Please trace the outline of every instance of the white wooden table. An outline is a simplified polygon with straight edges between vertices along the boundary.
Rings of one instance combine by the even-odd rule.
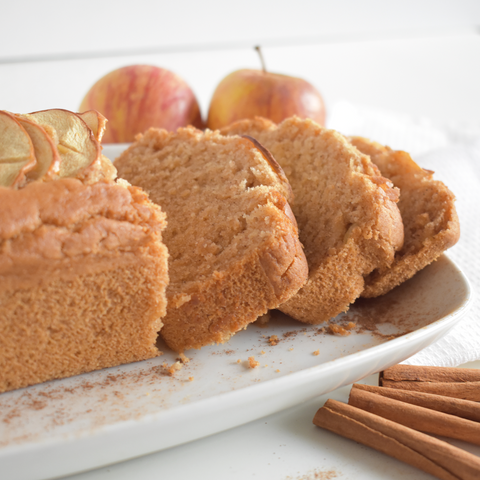
[[[335,2],[298,0],[294,2],[246,0],[232,4],[215,0],[200,2],[97,1],[69,2],[51,0],[42,2],[24,1],[4,3],[0,36],[0,108],[21,113],[56,107],[76,110],[89,87],[101,76],[120,66],[138,63],[155,64],[172,70],[184,78],[197,94],[204,116],[214,88],[225,75],[241,67],[260,68],[252,46],[263,44],[268,70],[306,78],[322,92],[329,112],[341,100],[436,120],[442,123],[480,124],[480,1],[465,1]],[[76,480],[138,480],[200,478],[212,480],[257,478],[285,480],[330,479],[427,479],[431,477],[373,451],[314,427],[311,422],[314,414],[327,398],[321,397],[305,404],[234,429],[181,446],[124,463],[69,477]],[[345,401],[349,389],[345,387],[327,396]],[[480,361],[471,365],[479,369]],[[366,382],[375,383],[371,376]]]

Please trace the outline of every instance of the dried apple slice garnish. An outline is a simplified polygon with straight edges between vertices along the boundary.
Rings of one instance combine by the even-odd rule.
[[[101,142],[103,136],[106,130],[106,125],[108,121],[102,114],[95,110],[89,110],[82,113],[77,114],[84,120],[87,125],[92,131],[94,135],[98,142]]]
[[[35,155],[37,162],[33,169],[26,174],[27,180],[47,180],[52,178],[59,173],[61,160],[54,142],[50,136],[43,127],[31,120],[21,115],[16,115],[16,118],[26,131],[30,137],[34,148]]]
[[[25,178],[27,172],[35,167],[36,163],[33,144],[27,132],[11,113],[0,110],[0,185],[7,187],[15,187],[21,185]]]
[[[25,116],[43,126],[54,128],[58,140],[57,149],[61,158],[59,177],[78,177],[87,169],[99,161],[101,148],[99,143],[94,136],[91,130],[80,116],[72,112],[61,109],[51,109],[32,113]]]

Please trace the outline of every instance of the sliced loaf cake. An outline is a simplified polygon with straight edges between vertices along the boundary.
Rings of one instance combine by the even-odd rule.
[[[163,236],[170,253],[169,265],[170,283],[167,290],[168,306],[161,335],[172,349],[179,351],[225,341],[269,310],[287,301],[305,283],[307,276],[307,264],[298,236],[297,226],[288,202],[292,197],[291,188],[282,170],[272,157],[257,142],[244,138],[230,138],[211,131],[201,132],[190,126],[172,133],[162,130],[150,129],[119,157],[115,163],[119,176],[144,189],[153,201],[159,204],[167,214],[168,226]]]
[[[237,122],[220,131],[226,135],[251,135],[268,148],[284,170],[291,184],[295,197],[292,207],[299,226],[300,240],[304,246],[309,268],[309,277],[305,286],[294,296],[279,307],[285,313],[303,322],[319,324],[348,309],[350,304],[364,291],[364,277],[376,269],[389,267],[403,242],[403,225],[397,205],[398,191],[380,172],[367,156],[362,154],[337,132],[325,129],[312,121],[292,117],[277,125],[262,118]]]
[[[0,392],[104,368],[146,359],[159,355],[156,343],[166,309],[165,289],[168,282],[168,252],[162,241],[162,232],[166,226],[165,213],[140,190],[124,181],[115,182],[116,172],[110,161],[101,155],[100,141],[105,127],[105,119],[95,111],[86,112],[91,122],[85,123],[85,115],[54,109],[24,116],[1,112],[0,157],[6,160],[6,168],[0,168],[0,227]]]

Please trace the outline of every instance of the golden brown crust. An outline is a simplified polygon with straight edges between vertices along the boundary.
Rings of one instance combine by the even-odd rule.
[[[60,179],[49,182],[32,182],[22,190],[0,189],[0,204],[8,206],[0,211],[0,392],[48,380],[153,357],[158,354],[155,343],[166,306],[165,289],[168,281],[166,248],[161,241],[161,233],[165,226],[165,214],[150,202],[139,188],[106,183],[87,185],[72,179]]]
[[[143,136],[116,161],[119,175],[148,192],[151,199],[161,205],[169,217],[169,225],[165,232],[165,241],[171,253],[170,262],[171,282],[167,290],[168,306],[161,335],[170,347],[179,351],[225,341],[270,309],[275,308],[296,292],[305,282],[307,275],[306,260],[298,238],[297,228],[286,198],[291,190],[255,145],[246,139],[225,137],[210,131],[203,133],[190,127],[173,133],[151,129]]]
[[[368,155],[386,177],[390,178],[395,185],[400,188],[401,194],[399,205],[405,228],[405,239],[403,248],[396,253],[394,263],[389,268],[378,268],[367,277],[362,297],[375,297],[386,293],[409,278],[436,259],[439,255],[458,241],[460,233],[459,221],[454,204],[454,195],[442,182],[433,179],[432,172],[423,169],[416,164],[406,152],[394,151],[390,148],[360,137],[351,137],[350,142],[362,152]]]
[[[0,204],[5,207],[0,210],[0,275],[4,281],[12,282],[16,280],[32,285],[36,277],[43,278],[50,272],[72,277],[80,270],[84,273],[106,269],[111,261],[123,261],[120,253],[139,254],[151,241],[156,229],[159,235],[165,223],[165,214],[156,206],[150,204],[145,193],[136,188],[104,183],[87,186],[75,179],[61,179],[48,183],[34,182],[19,190],[0,189]],[[83,262],[88,255],[98,259],[91,264]],[[146,228],[146,221],[151,225]]]
[[[309,120],[302,120],[294,117],[276,125],[266,119],[258,118],[238,122],[220,131],[225,135],[251,135],[270,150],[285,172],[291,184],[295,198],[292,208],[297,220],[309,267],[309,279],[303,288],[293,297],[281,306],[281,310],[299,320],[309,323],[321,323],[346,310],[364,289],[364,276],[377,268],[391,265],[395,252],[403,243],[403,224],[397,207],[398,193],[389,180],[383,177],[367,156],[361,154],[349,144],[340,134],[323,128]]]
[[[131,217],[133,223],[138,223],[142,220],[148,220],[158,211],[158,207],[149,206],[146,195],[136,188],[117,185],[109,183],[100,183],[90,186],[84,185],[80,180],[65,178],[46,183],[34,182],[19,190],[0,188],[0,200],[2,207],[0,211],[0,240],[12,238],[24,233],[33,231],[42,225],[50,224],[55,226],[72,228],[88,219],[100,216],[114,220],[124,221]]]

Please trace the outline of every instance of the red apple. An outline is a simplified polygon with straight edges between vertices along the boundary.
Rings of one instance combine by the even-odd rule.
[[[103,77],[94,84],[83,100],[80,106],[80,112],[95,109],[108,119],[108,128],[103,138],[103,143],[120,143],[133,141],[136,134],[141,133],[151,127],[163,128],[172,131],[183,126],[192,125],[198,128],[203,128],[200,110],[196,97],[185,81],[175,74],[165,69],[154,66],[144,65],[132,65],[115,70]]]
[[[223,79],[217,87],[211,100],[208,117],[207,127],[213,130],[221,128],[239,120],[261,116],[277,123],[295,114],[301,118],[310,118],[323,126],[325,122],[325,109],[322,97],[315,87],[305,80],[290,76],[267,72],[265,68],[261,70],[252,70],[246,69],[235,71]]]

